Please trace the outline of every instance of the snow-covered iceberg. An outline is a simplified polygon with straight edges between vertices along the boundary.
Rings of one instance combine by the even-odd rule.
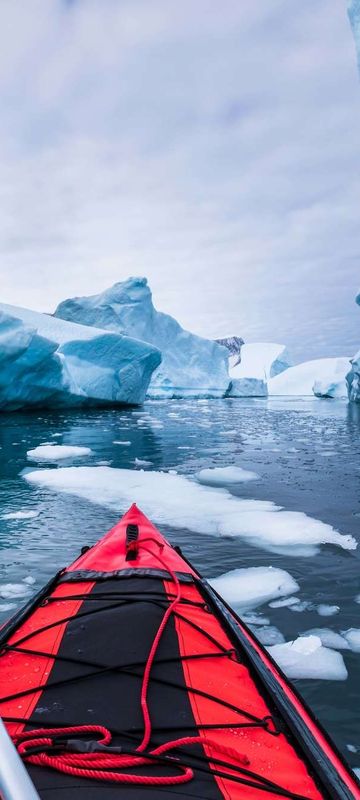
[[[325,358],[308,361],[289,368],[284,372],[270,379],[268,383],[268,389],[269,395],[293,395],[327,397],[346,397],[347,393],[345,377],[349,367],[349,358]]]
[[[11,410],[40,406],[64,406],[118,404],[137,404],[143,402],[153,370],[160,364],[161,355],[155,348],[131,338],[62,321],[49,315],[0,303],[0,410]]]
[[[288,369],[292,365],[292,361],[288,352],[285,346],[277,343],[252,343],[248,344],[244,344],[241,349],[241,360],[236,363],[230,363],[230,370],[231,386],[228,392],[228,396],[236,397],[257,396],[267,396],[268,392],[267,385],[268,380]]]
[[[148,392],[150,397],[223,397],[229,387],[228,360],[228,350],[217,343],[195,335],[183,329],[173,317],[157,311],[154,307],[150,289],[145,278],[131,278],[117,284],[98,295],[68,299],[59,304],[55,312],[55,317],[89,326],[97,326],[106,330],[129,335],[159,348],[162,355],[161,365],[154,371]]]
[[[360,349],[351,360],[351,368],[346,377],[348,396],[350,401],[360,402]],[[360,290],[355,298],[355,302],[360,306]],[[360,5],[359,7],[359,49],[360,47]]]
[[[349,0],[348,9],[348,13],[350,21],[353,31],[357,53],[359,69],[360,69],[360,0]]]

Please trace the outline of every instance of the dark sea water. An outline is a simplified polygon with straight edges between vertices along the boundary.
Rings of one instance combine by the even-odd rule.
[[[153,470],[175,469],[187,476],[204,467],[236,465],[258,472],[259,481],[243,484],[234,491],[242,497],[273,501],[289,510],[300,511],[330,524],[342,534],[351,534],[359,540],[360,512],[360,407],[342,401],[295,398],[272,398],[268,400],[163,401],[146,403],[143,409],[125,410],[44,412],[4,414],[0,416],[0,515],[32,511],[38,515],[31,518],[0,519],[0,619],[5,619],[60,568],[73,560],[83,544],[91,544],[115,523],[120,514],[96,504],[96,486],[93,503],[78,498],[29,485],[21,474],[25,468],[48,468],[49,464],[34,464],[26,458],[28,450],[46,442],[90,447],[93,454],[80,460],[68,460],[61,465],[97,465],[105,462],[113,467],[135,469],[134,458],[149,460]],[[310,600],[313,607],[297,614],[286,608],[271,609],[267,605],[260,609],[289,641],[312,627],[326,627],[336,631],[360,627],[360,605],[354,601],[360,590],[360,550],[347,551],[326,544],[313,558],[274,554],[239,539],[234,540],[162,527],[163,531],[173,543],[178,543],[200,571],[207,577],[214,577],[237,567],[273,565],[287,570],[299,583],[301,599]],[[342,651],[349,674],[347,681],[297,680],[296,684],[353,766],[360,766],[360,653]],[[314,608],[316,604],[339,605],[339,614],[322,618]],[[132,441],[130,446],[115,445],[113,440]],[[358,749],[358,754],[348,751],[348,744]],[[224,431],[235,431],[231,436],[223,436]]]

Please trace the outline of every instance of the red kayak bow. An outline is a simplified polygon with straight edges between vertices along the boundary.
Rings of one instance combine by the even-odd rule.
[[[134,504],[120,522],[93,547],[86,550],[71,566],[61,572],[1,630],[0,638],[0,713],[39,794],[45,800],[122,800],[155,800],[159,798],[206,798],[210,800],[259,800],[287,798],[291,800],[360,800],[357,780],[304,702],[251,632],[180,553],[172,547]]]

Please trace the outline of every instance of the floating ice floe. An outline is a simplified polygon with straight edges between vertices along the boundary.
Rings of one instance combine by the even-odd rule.
[[[259,567],[241,568],[233,570],[209,581],[215,590],[234,608],[252,609],[267,602],[271,599],[287,595],[299,590],[299,586],[289,573],[284,570],[270,566],[268,567]]]
[[[40,511],[30,510],[21,510],[17,511],[9,512],[1,514],[1,519],[8,520],[16,519],[14,520],[30,519],[35,518],[39,515]]]
[[[268,647],[268,651],[288,677],[295,679],[301,679],[346,680],[348,675],[342,655],[335,650],[323,646],[321,640],[318,636],[311,635],[300,637],[296,640]]]
[[[4,613],[16,607],[16,604],[14,603],[0,603],[0,613]]]
[[[138,467],[147,467],[151,466],[153,462],[143,459],[135,458],[133,463]]]
[[[33,576],[29,575],[25,577],[24,576],[23,581],[24,583],[30,586],[34,585],[36,583],[36,579]]]
[[[310,396],[314,395],[328,397],[347,397],[347,390],[345,376],[349,369],[349,358],[326,358],[305,362],[289,368],[284,372],[268,381],[268,395],[291,395]]]
[[[351,628],[346,631],[343,631],[342,633],[346,640],[350,648],[354,652],[360,652],[360,629]]]
[[[256,480],[259,478],[258,474],[254,472],[246,470],[240,467],[232,466],[226,467],[217,467],[200,470],[195,476],[199,483],[211,486],[217,486],[219,487]]]
[[[321,616],[325,616],[324,617],[336,615],[340,610],[340,607],[336,605],[322,604],[320,604],[316,606],[317,613]]]
[[[27,456],[30,460],[41,461],[56,461],[69,458],[89,456],[93,451],[87,447],[60,445],[50,444],[48,445],[41,445],[27,452]]]
[[[250,626],[270,626],[270,620],[266,617],[258,612],[251,612],[253,613],[241,610],[241,617],[243,621]]]
[[[125,446],[129,446],[131,445],[131,441],[129,440],[125,440],[123,441],[119,440],[115,440],[114,439],[113,444],[118,445]]]
[[[255,631],[257,639],[265,646],[272,646],[276,644],[281,644],[285,642],[285,638],[281,632],[275,626],[271,625],[260,627],[256,627]]]
[[[7,583],[5,584],[0,584],[0,598],[7,599],[20,598],[25,596],[30,592],[28,585],[23,583]]]
[[[291,597],[280,598],[282,599],[275,600],[269,603],[269,607],[273,608],[290,607],[294,605],[301,603],[298,597],[289,596]]]
[[[162,358],[160,367],[153,373],[148,392],[149,397],[223,397],[229,385],[228,362],[228,350],[214,341],[203,338],[183,329],[174,318],[155,309],[152,302],[152,294],[145,277],[133,277],[123,282],[119,282],[99,295],[67,299],[60,304],[55,312],[55,317],[70,321],[79,322],[86,326],[95,326],[119,334],[126,334],[142,341],[140,343],[154,346],[160,350]]]
[[[295,556],[313,556],[322,544],[331,543],[347,550],[354,550],[357,545],[353,536],[341,534],[332,527],[301,512],[286,511],[269,501],[247,500],[232,495],[226,489],[205,486],[183,476],[162,472],[97,467],[65,467],[56,469],[44,469],[24,472],[24,478],[30,483],[75,495],[123,513],[135,501],[145,513],[156,523],[197,532],[235,538],[242,537],[254,545],[275,552]]]
[[[335,632],[328,628],[313,628],[299,635],[302,637],[315,636],[319,638],[324,646],[337,650],[349,650],[350,646],[345,637],[339,633]]]

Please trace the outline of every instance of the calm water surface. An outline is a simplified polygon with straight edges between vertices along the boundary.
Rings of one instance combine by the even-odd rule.
[[[68,459],[63,465],[107,463],[114,467],[135,469],[134,458],[149,460],[154,470],[176,469],[184,474],[192,474],[200,468],[235,464],[257,472],[261,479],[233,490],[243,497],[272,500],[290,510],[303,511],[359,539],[360,507],[360,407],[333,400],[272,398],[268,400],[165,401],[147,402],[142,410],[2,414],[0,418],[0,514],[33,510],[38,516],[25,519],[0,519],[0,619],[6,619],[21,601],[18,590],[6,585],[21,584],[28,596],[77,555],[82,545],[92,543],[117,521],[119,515],[96,504],[28,485],[20,473],[32,465],[27,456],[28,450],[46,442],[91,447],[92,455],[77,461]],[[329,627],[336,631],[360,627],[360,605],[353,600],[360,591],[359,570],[360,551],[345,551],[332,546],[324,546],[319,554],[310,558],[275,555],[245,542],[162,528],[169,539],[181,545],[188,556],[205,576],[213,577],[236,567],[272,565],[288,570],[300,585],[301,599],[341,606],[337,616],[322,618],[314,609],[295,614],[287,608],[272,609],[265,605],[262,610],[289,640],[312,627]],[[345,682],[300,680],[296,683],[353,766],[360,766],[360,653],[343,652],[349,676]],[[113,440],[132,441],[130,446],[115,445]],[[347,751],[348,744],[358,747],[358,754]],[[36,580],[34,585],[23,583],[24,578]],[[224,431],[236,431],[225,437]]]

